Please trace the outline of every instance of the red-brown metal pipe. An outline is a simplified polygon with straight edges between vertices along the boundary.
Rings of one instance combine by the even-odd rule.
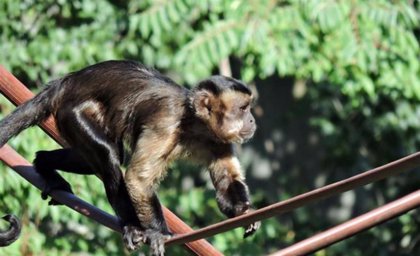
[[[332,228],[293,245],[275,253],[271,254],[271,256],[294,256],[305,255],[319,250],[329,246],[377,225],[396,217],[420,206],[420,190],[416,191],[403,197],[360,216]]]
[[[19,105],[30,99],[35,95],[29,90],[15,77],[2,66],[0,64],[0,90],[4,96],[17,105]],[[177,234],[194,231],[192,229],[168,209],[162,206],[165,218],[171,231]],[[223,255],[206,240],[202,239],[186,244],[190,251],[197,255]],[[58,130],[56,128],[55,121],[51,117],[46,121],[41,124],[41,126],[45,132],[62,145],[65,145],[65,141],[60,138]],[[66,203],[59,200],[56,200],[63,203],[67,205]],[[69,207],[73,208],[70,204]],[[108,218],[107,221],[111,221]]]
[[[167,244],[180,244],[198,239],[215,235],[229,230],[238,227],[246,226],[254,222],[272,217],[284,213],[289,212],[303,206],[340,193],[380,180],[389,176],[398,174],[398,173],[412,169],[420,165],[420,152],[418,152],[390,163],[349,178],[308,192],[272,205],[259,209],[245,215],[240,216],[217,223],[194,231],[190,233],[180,235],[169,240]]]
[[[94,219],[101,224],[120,233],[122,232],[117,218],[91,205],[72,194],[64,191],[54,190],[50,193],[51,197],[78,212],[86,216]],[[45,180],[35,171],[30,163],[9,146],[5,144],[0,150],[0,158],[3,162],[36,187],[41,190],[45,187]]]
[[[20,105],[34,97],[34,94],[24,85],[1,65],[0,66],[0,90],[3,95],[10,101],[16,105]],[[60,136],[55,124],[55,122],[52,117],[50,117],[41,124],[41,128],[50,136],[60,144],[64,146],[66,143]]]

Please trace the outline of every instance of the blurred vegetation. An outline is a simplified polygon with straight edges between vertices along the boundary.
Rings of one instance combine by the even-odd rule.
[[[1,0],[0,5],[0,62],[35,92],[49,80],[92,63],[110,59],[134,59],[155,67],[185,86],[192,86],[199,80],[224,70],[219,63],[228,60],[234,76],[244,80],[256,89],[259,99],[255,108],[259,129],[254,140],[239,149],[255,205],[261,207],[355,174],[414,152],[420,149],[420,120],[419,1],[349,0],[277,0],[157,0],[153,1],[105,0],[92,1],[86,0],[65,1],[61,0]],[[48,207],[38,191],[2,164],[0,184],[0,213],[14,213],[23,218],[23,236],[11,246],[0,249],[0,255],[126,255],[118,235],[64,207]],[[238,229],[210,238],[210,242],[227,255],[262,255],[279,249],[419,188],[420,177],[418,170],[373,184],[263,222],[261,230],[253,238],[242,240],[242,230]],[[174,163],[159,192],[162,202],[195,229],[224,219],[217,209],[213,191],[206,172],[187,163]],[[417,210],[316,253],[318,255],[420,255],[420,217]],[[66,175],[77,195],[103,209],[112,213],[100,181],[93,177]],[[39,149],[53,149],[59,147],[37,128],[31,128],[9,143],[30,161]],[[3,98],[0,103],[2,117],[14,108]],[[170,247],[167,255],[185,255],[181,247]]]

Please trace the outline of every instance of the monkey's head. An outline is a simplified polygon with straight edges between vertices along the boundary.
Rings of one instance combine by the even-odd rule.
[[[256,129],[255,120],[251,112],[251,106],[253,98],[251,90],[243,83],[235,79],[222,76],[213,76],[208,79],[202,81],[193,89],[192,100],[192,107],[194,108],[196,116],[203,121],[218,141],[225,143],[242,143],[252,137]]]

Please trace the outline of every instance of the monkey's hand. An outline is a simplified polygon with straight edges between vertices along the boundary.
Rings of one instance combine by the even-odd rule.
[[[245,238],[249,236],[254,234],[260,227],[261,226],[261,222],[259,221],[252,223],[246,227],[244,227],[245,229],[244,235],[243,237]],[[253,211],[252,209],[249,209],[242,214],[246,214]]]
[[[223,212],[228,214],[225,214],[229,217],[234,217],[249,213],[250,212],[254,210],[249,207],[251,207],[251,203],[247,200],[243,201],[235,202],[235,204],[230,203],[230,200],[219,200],[219,205],[222,211]],[[258,230],[261,225],[261,221],[257,221],[245,227],[244,238],[245,238],[253,234]]]
[[[235,215],[233,216],[238,216],[246,214],[251,212],[254,211],[254,210],[249,207],[251,207],[251,203],[248,201],[244,201],[246,202],[237,202],[234,208],[235,210]],[[252,235],[260,228],[261,224],[260,220],[256,222],[252,223],[245,227],[243,228],[245,229],[244,233],[243,238],[245,238]]]
[[[157,256],[163,256],[165,251],[164,245],[165,241],[171,238],[173,236],[170,234],[163,234],[156,230],[150,229],[142,230],[138,227],[134,226],[125,226],[123,229],[123,237],[126,247],[131,251],[138,249],[142,244],[149,244],[150,246],[151,254]]]
[[[248,193],[247,188],[244,182],[240,181],[235,181],[230,184],[226,190],[220,190],[216,192],[216,197],[218,205],[220,209],[224,214],[230,218],[242,215],[254,210],[251,209],[251,204]],[[258,221],[245,227],[244,238],[245,238],[253,234],[257,230],[258,230],[261,224],[259,221]]]

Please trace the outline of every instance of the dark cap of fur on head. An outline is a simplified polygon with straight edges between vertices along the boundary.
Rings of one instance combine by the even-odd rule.
[[[251,91],[245,84],[238,80],[232,78],[219,75],[215,75],[217,76],[212,76],[209,78],[200,82],[194,90],[200,90],[202,89],[207,90],[211,92],[215,95],[219,95],[222,91],[229,90],[229,89],[241,92],[245,94],[251,95],[252,93]]]

